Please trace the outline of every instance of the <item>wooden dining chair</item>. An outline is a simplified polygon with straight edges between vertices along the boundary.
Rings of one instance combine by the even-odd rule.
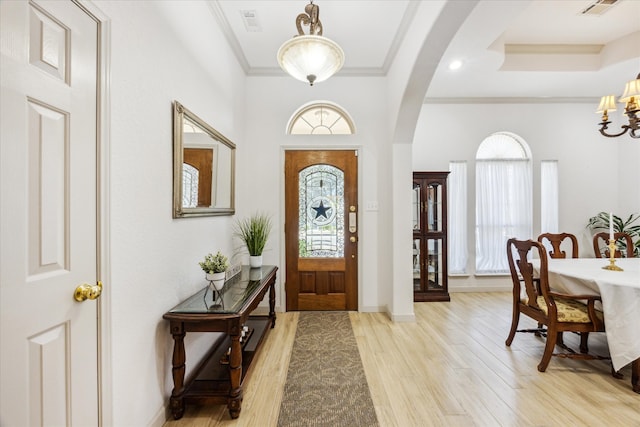
[[[578,258],[578,242],[575,235],[568,233],[543,233],[538,236],[537,241],[544,244],[547,240],[553,249],[547,254],[552,258],[561,258],[563,259],[567,257],[567,253],[559,248],[563,242],[567,241],[571,243],[571,258]]]
[[[571,248],[571,258],[579,258],[579,250],[577,237],[571,233],[562,233],[543,233],[538,236],[537,241],[544,245],[547,241],[551,246],[551,251],[547,251],[548,257],[556,259],[563,259],[567,258],[567,252],[560,249],[564,242],[564,245],[570,244]],[[588,353],[588,332],[580,334],[581,343],[580,344],[580,351],[583,353]],[[558,345],[564,345],[562,334],[558,338]]]
[[[605,232],[601,232],[594,235],[593,240],[594,253],[597,258],[610,258],[610,253],[608,247],[609,233]],[[626,245],[625,256],[629,258],[634,256],[634,245],[632,237],[628,234],[623,232],[615,232],[614,237],[616,243],[623,239]],[[616,249],[614,255],[615,258],[620,258],[624,255],[620,249]]]
[[[552,355],[571,358],[590,359],[603,359],[603,357],[591,355],[587,353],[577,353],[562,343],[561,334],[566,331],[581,333],[605,331],[604,318],[602,312],[595,309],[595,301],[602,301],[599,295],[569,295],[552,291],[549,286],[547,251],[541,243],[531,240],[517,240],[513,238],[507,241],[507,254],[513,286],[513,308],[511,329],[505,343],[509,347],[517,332],[532,332],[538,334],[546,334],[546,343],[543,355],[538,367],[539,372],[545,372]],[[517,330],[521,312],[547,328]],[[534,275],[534,269],[528,259],[528,255],[536,255],[540,260],[539,276]],[[556,344],[565,349],[566,353],[557,354],[553,353]],[[521,289],[523,285],[526,297],[521,296]]]

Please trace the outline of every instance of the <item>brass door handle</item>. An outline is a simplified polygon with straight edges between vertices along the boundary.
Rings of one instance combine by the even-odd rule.
[[[92,285],[85,283],[80,285],[75,289],[74,294],[74,299],[79,302],[82,302],[88,299],[93,300],[97,299],[101,295],[102,287],[102,282],[98,281],[96,285]]]
[[[351,236],[350,238],[350,242],[355,243],[357,240],[355,236]]]

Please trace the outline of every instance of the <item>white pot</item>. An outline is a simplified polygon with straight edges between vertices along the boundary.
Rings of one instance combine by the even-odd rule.
[[[210,281],[219,280],[224,280],[226,276],[226,272],[219,272],[215,273],[206,273],[206,279]]]
[[[219,291],[224,287],[225,281],[224,279],[220,279],[216,280],[211,280],[210,282],[210,286],[213,290],[218,291]]]
[[[220,272],[218,273],[207,273],[206,275],[206,279],[210,281],[210,285],[214,288],[213,289],[218,291],[222,289],[224,285],[226,276],[226,272]]]
[[[259,256],[250,256],[250,267],[253,268],[257,268],[262,266],[262,255],[257,255]]]

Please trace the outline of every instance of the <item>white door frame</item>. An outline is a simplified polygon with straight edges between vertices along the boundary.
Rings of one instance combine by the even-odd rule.
[[[98,345],[98,418],[100,426],[113,426],[113,406],[112,385],[113,381],[111,349],[111,301],[110,230],[110,112],[110,70],[111,48],[111,20],[95,4],[88,0],[72,0],[76,5],[95,20],[98,26],[98,69],[99,75],[97,81],[98,86],[97,119],[98,132],[97,141],[97,199],[97,239],[98,263],[97,276],[103,283],[103,291],[98,301],[98,329],[97,333]]]

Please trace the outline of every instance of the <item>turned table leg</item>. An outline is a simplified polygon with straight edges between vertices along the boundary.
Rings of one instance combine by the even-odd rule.
[[[240,340],[240,335],[236,333],[230,335],[231,341],[231,350],[229,360],[230,388],[228,408],[232,419],[238,418],[240,414],[243,395],[243,392],[241,384],[242,374],[242,350]]]
[[[275,327],[276,318],[275,309],[275,279],[274,282],[270,285],[269,292],[269,317],[272,319],[271,324],[271,328]]]
[[[185,365],[185,356],[184,339],[185,333],[181,324],[177,325],[171,325],[171,330],[174,341],[174,347],[172,361],[172,373],[174,386],[170,400],[170,406],[174,419],[178,419],[182,417],[184,412],[184,401],[183,397],[184,389]]]
[[[639,393],[640,393],[640,358],[639,358],[632,362],[632,372],[631,381],[632,387],[634,392]]]

